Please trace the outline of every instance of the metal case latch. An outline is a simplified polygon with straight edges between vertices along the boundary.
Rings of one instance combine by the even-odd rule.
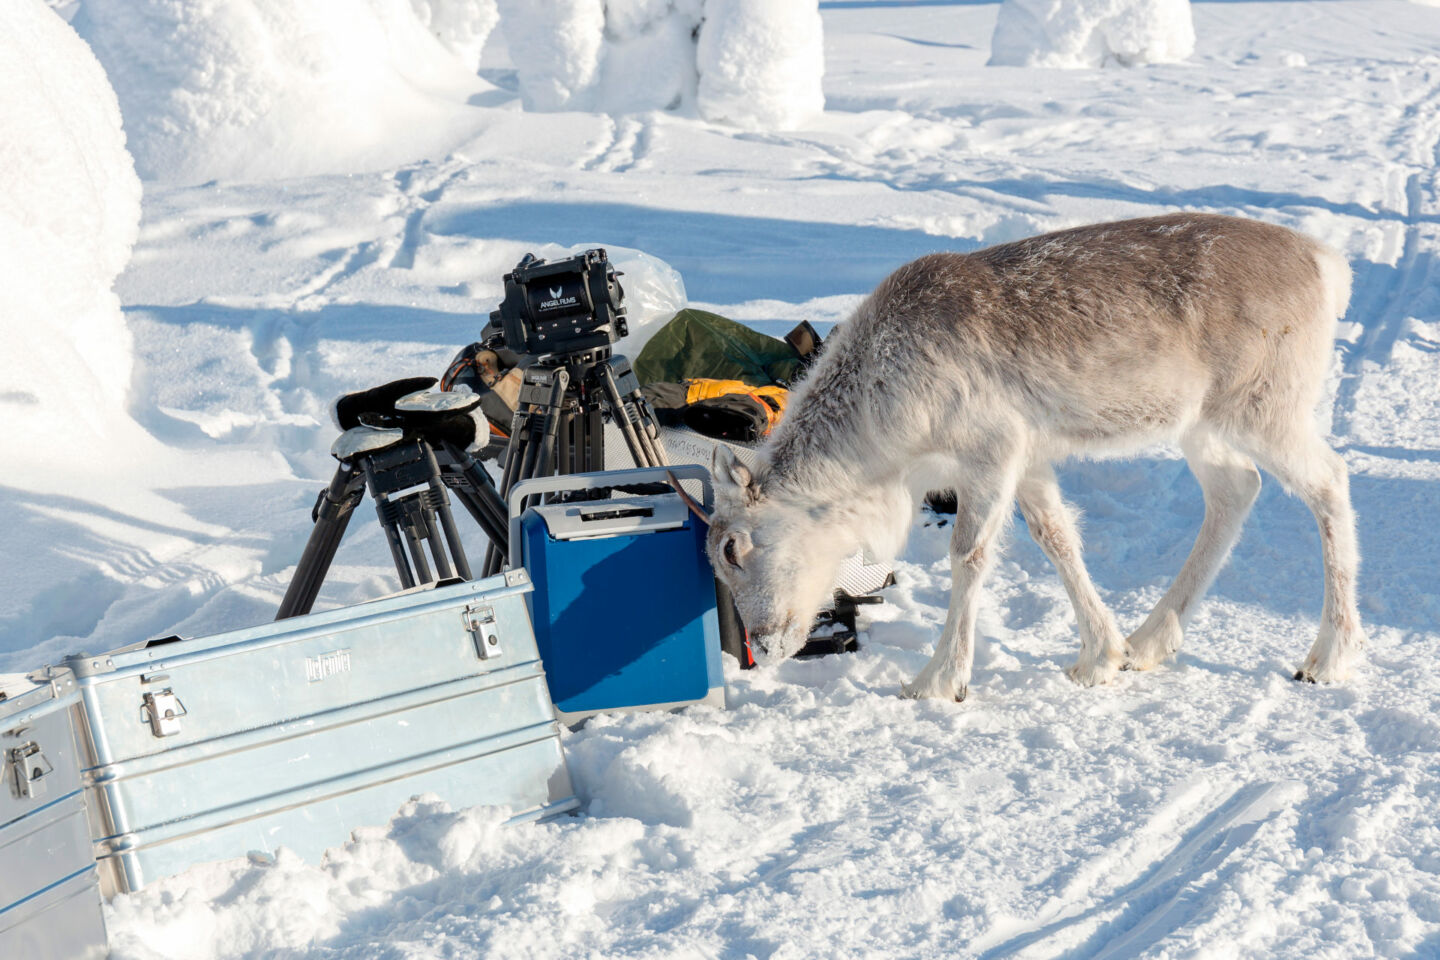
[[[144,695],[142,713],[151,726],[153,735],[158,738],[173,736],[181,732],[180,718],[186,715],[187,711],[179,699],[171,689],[167,688],[158,693],[148,693]]]
[[[489,659],[500,655],[502,651],[497,629],[495,613],[492,606],[485,604],[473,604],[465,608],[463,619],[467,630],[472,633],[478,656],[482,659]]]
[[[47,787],[45,779],[53,770],[53,766],[46,760],[38,743],[32,741],[9,750],[8,755],[13,771],[13,785],[16,795],[23,799],[34,799],[44,795]]]

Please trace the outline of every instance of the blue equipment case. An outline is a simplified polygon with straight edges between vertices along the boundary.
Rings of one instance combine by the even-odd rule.
[[[667,467],[540,478],[516,484],[510,495],[510,562],[512,569],[526,568],[535,586],[529,601],[538,646],[558,718],[571,726],[597,713],[672,709],[696,703],[725,707],[714,575],[705,553],[706,528],[674,493],[540,505],[518,512],[525,499],[539,494],[603,489],[667,481]],[[701,481],[707,505],[714,502],[707,470],[687,464],[671,468],[678,477]]]

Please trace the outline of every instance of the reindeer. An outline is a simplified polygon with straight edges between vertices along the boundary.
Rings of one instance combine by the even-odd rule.
[[[1319,634],[1295,679],[1334,683],[1347,677],[1364,643],[1355,598],[1358,552],[1345,463],[1322,439],[1313,415],[1332,356],[1334,327],[1349,299],[1350,271],[1339,254],[1313,240],[1278,226],[1216,215],[1177,214],[1075,228],[965,254],[937,253],[907,263],[884,280],[830,339],[813,369],[792,395],[786,417],[760,451],[753,473],[720,446],[715,457],[716,505],[706,543],[717,574],[733,592],[758,660],[773,661],[795,653],[831,589],[838,562],[860,547],[893,558],[904,545],[918,499],[929,489],[954,489],[959,503],[949,550],[953,582],[948,614],[933,657],[902,696],[964,700],[971,676],[979,589],[996,556],[997,541],[1017,501],[1031,535],[1058,570],[1076,614],[1082,650],[1067,675],[1082,686],[1111,682],[1119,669],[1149,670],[1175,653],[1199,601],[1228,555],[1261,485],[1256,462],[1309,505],[1319,526],[1326,589]],[[1051,464],[1066,457],[1122,454],[1160,442],[1177,442],[1203,491],[1205,514],[1195,545],[1173,584],[1138,629],[1124,639],[1083,565],[1075,512],[1062,499]]]

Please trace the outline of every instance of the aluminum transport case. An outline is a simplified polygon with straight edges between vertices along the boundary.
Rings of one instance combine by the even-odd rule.
[[[706,528],[674,493],[539,505],[522,512],[517,509],[527,496],[668,481],[666,467],[540,478],[516,484],[510,495],[510,563],[515,570],[523,564],[536,582],[531,604],[538,644],[559,718],[572,725],[596,713],[670,709],[701,702],[724,708],[725,699],[715,581],[705,550]],[[706,469],[692,465],[673,467],[676,476],[703,484],[705,502],[714,503]]]
[[[0,822],[0,958],[22,960],[85,960],[107,956],[106,936],[73,727],[73,709],[80,697],[73,677],[69,670],[56,669],[29,677],[0,676]]]
[[[288,848],[312,863],[360,826],[384,825],[411,796],[434,793],[453,806],[504,805],[521,821],[577,808],[524,599],[532,586],[523,570],[486,579],[411,590],[382,599],[197,639],[164,641],[101,656],[68,658],[82,692],[85,784],[97,822],[94,848],[105,893],[132,891],[195,864]]]

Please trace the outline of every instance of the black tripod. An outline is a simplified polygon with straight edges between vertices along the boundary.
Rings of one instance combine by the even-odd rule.
[[[405,424],[393,427],[354,426],[344,432],[331,449],[340,463],[328,487],[321,492],[312,511],[313,529],[275,619],[282,619],[310,612],[354,511],[369,489],[403,589],[451,578],[472,579],[472,572],[451,512],[447,490],[452,491],[493,543],[508,541],[508,515],[502,499],[485,469],[465,451],[465,432],[473,437],[474,425],[468,414],[479,402],[472,394],[416,394],[383,404],[390,408],[376,415],[385,422]]]
[[[507,446],[503,455],[499,494],[503,504],[517,483],[539,477],[605,470],[604,422],[607,415],[622,434],[635,467],[660,467],[668,463],[659,441],[654,413],[625,357],[612,355],[607,347],[538,362],[526,369]],[[487,576],[500,572],[508,555],[508,539],[491,537],[483,572]],[[529,498],[519,506],[521,513],[530,503]]]

